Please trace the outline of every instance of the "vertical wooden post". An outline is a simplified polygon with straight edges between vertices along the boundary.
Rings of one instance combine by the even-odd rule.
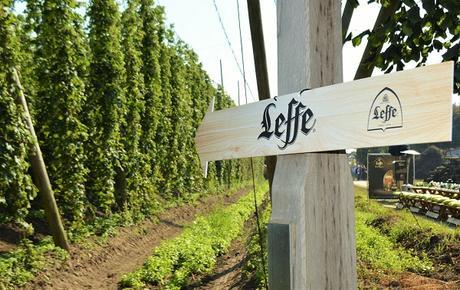
[[[289,289],[356,289],[356,266],[354,200],[352,179],[345,152],[326,152],[278,156],[273,185],[273,209],[270,223],[274,225],[285,224],[289,225],[289,235],[284,241],[288,240],[290,244],[289,256],[290,262]],[[277,1],[278,25],[278,80],[279,94],[291,93],[307,88],[314,88],[342,82],[342,55],[341,0],[293,0],[291,1]],[[274,277],[275,272],[287,270],[277,267],[284,260],[276,252],[278,242],[284,243],[278,238],[269,240],[269,262],[270,278]],[[271,289],[284,289],[286,284],[280,286],[276,280],[270,279]]]
[[[48,222],[49,228],[53,237],[54,243],[58,246],[68,251],[70,250],[69,246],[56,202],[54,196],[45,165],[42,155],[34,129],[32,121],[19,77],[16,69],[13,69],[13,78],[18,89],[18,97],[17,102],[23,107],[26,122],[32,138],[32,142],[29,156],[35,181],[40,193],[44,209]]]

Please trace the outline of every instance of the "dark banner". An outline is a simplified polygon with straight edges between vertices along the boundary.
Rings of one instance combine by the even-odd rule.
[[[410,156],[393,156],[387,153],[378,153],[376,154],[368,154],[368,186],[369,198],[374,199],[382,199],[395,198],[392,192],[401,190],[402,185],[408,183],[413,184],[413,174],[412,160]]]

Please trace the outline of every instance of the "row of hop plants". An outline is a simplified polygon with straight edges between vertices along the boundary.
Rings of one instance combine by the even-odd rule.
[[[244,229],[245,223],[253,216],[255,203],[254,194],[259,207],[267,197],[268,184],[258,182],[258,189],[254,192],[248,192],[236,202],[226,207],[218,208],[206,216],[199,216],[176,238],[164,241],[161,245],[157,247],[141,268],[123,276],[120,282],[120,286],[125,289],[143,289],[149,286],[156,286],[166,289],[184,289],[190,281],[191,276],[210,274],[215,266],[218,257],[227,252],[233,240],[237,238]]]
[[[195,133],[211,99],[216,98],[216,109],[228,108],[235,105],[220,87],[215,88],[192,49],[177,37],[172,29],[166,26],[164,9],[152,0],[127,0],[123,12],[115,0],[90,0],[86,12],[87,28],[81,14],[81,8],[76,0],[28,0],[24,14],[14,13],[14,0],[0,0],[0,158],[0,224],[15,223],[27,226],[26,220],[31,211],[39,208],[36,188],[30,174],[29,151],[30,139],[21,108],[14,102],[19,90],[12,81],[12,68],[18,68],[30,107],[40,145],[59,207],[66,221],[75,228],[90,220],[120,212],[135,212],[142,216],[152,214],[161,206],[160,201],[186,200],[198,192],[214,191],[235,185],[250,177],[249,161],[223,161],[210,164],[209,178],[204,178],[194,144]]]

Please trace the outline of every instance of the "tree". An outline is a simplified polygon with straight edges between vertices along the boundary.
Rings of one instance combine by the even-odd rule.
[[[443,158],[442,151],[437,147],[433,145],[425,149],[421,154],[420,158],[416,160],[416,177],[421,179],[425,179],[429,176],[430,172],[436,168],[437,166],[441,165]]]
[[[17,19],[11,11],[11,8],[13,4],[13,0],[0,0],[0,61],[2,65],[0,67],[0,122],[2,125],[0,127],[0,223],[6,223],[13,221],[29,230],[32,228],[24,221],[30,207],[30,202],[36,195],[37,191],[28,172],[30,165],[27,159],[29,152],[29,146],[31,141],[29,132],[25,124],[22,108],[16,104],[18,91],[14,88],[12,71],[17,65],[19,61],[18,59],[19,43],[14,28],[17,23]]]
[[[87,163],[90,173],[86,185],[88,200],[100,210],[108,215],[116,200],[122,208],[125,198],[124,190],[119,189],[116,197],[115,192],[116,175],[121,173],[123,165],[127,159],[120,136],[120,127],[123,123],[126,112],[126,104],[124,87],[125,71],[123,56],[121,45],[120,14],[115,0],[92,0],[88,14],[90,18],[89,27],[89,43],[91,50],[91,60],[89,72],[89,96],[86,107],[86,123],[89,129],[89,136],[87,144],[87,150],[88,156]]]
[[[353,37],[350,32],[345,41],[352,40],[354,46],[358,46],[363,36],[367,35],[369,44],[368,54],[364,56],[361,65],[372,68],[377,67],[386,73],[396,70],[402,70],[408,62],[415,61],[418,67],[426,63],[430,53],[434,51],[442,52],[443,61],[455,60],[454,92],[460,92],[460,64],[459,60],[460,54],[460,2],[451,0],[424,0],[420,1],[408,0],[379,0],[383,8],[393,6],[396,12],[383,22],[376,25],[372,31],[366,30]],[[384,45],[386,50],[380,51]],[[368,2],[377,2],[372,0]]]
[[[86,207],[86,200],[84,186],[87,170],[84,164],[85,157],[84,143],[87,138],[87,129],[81,121],[81,116],[83,105],[86,99],[84,78],[87,67],[87,51],[81,24],[81,17],[74,11],[78,7],[75,0],[44,0],[41,12],[42,20],[38,27],[37,44],[37,69],[36,73],[38,86],[36,101],[38,139],[42,142],[41,146],[58,203],[67,219],[77,222],[82,221]]]

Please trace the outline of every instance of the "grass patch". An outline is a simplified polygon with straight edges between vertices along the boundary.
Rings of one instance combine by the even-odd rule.
[[[358,275],[360,288],[378,287],[381,279],[390,276],[396,277],[398,273],[407,271],[446,280],[450,280],[456,277],[454,266],[446,257],[450,255],[451,249],[460,249],[460,230],[451,228],[445,225],[418,216],[414,216],[407,210],[396,210],[384,207],[381,203],[373,200],[368,200],[366,189],[355,187],[356,228],[357,234]]]
[[[459,231],[422,218],[417,218],[418,224],[410,212],[404,210],[398,211],[388,208],[373,200],[367,200],[367,190],[355,187],[356,240],[358,263],[358,282],[359,288],[371,289],[381,287],[380,282],[383,277],[392,276],[396,277],[398,273],[409,271],[429,276],[440,269],[436,263],[433,253],[442,253],[452,247],[459,247]],[[260,256],[260,247],[255,233],[248,244],[249,260],[245,267],[248,277],[252,275],[253,288],[261,289],[265,288],[262,264]],[[271,210],[269,209],[262,214],[263,232],[265,243],[267,239],[266,225],[269,220]]]
[[[22,286],[34,278],[37,273],[57,261],[65,261],[68,257],[68,253],[64,250],[55,246],[51,238],[52,237],[47,237],[35,245],[27,239],[23,240],[17,249],[8,253],[0,254],[0,289],[10,289]]]
[[[366,224],[375,228],[382,234],[388,237],[392,242],[414,250],[418,253],[429,252],[433,254],[440,254],[453,245],[460,246],[460,229],[454,229],[442,224],[427,219],[419,216],[415,216],[406,209],[397,211],[393,209],[384,207],[376,201],[367,199],[367,190],[360,188],[355,188],[355,206],[358,213],[366,214]]]
[[[68,253],[60,248],[54,246],[53,240],[49,235],[38,242],[33,242],[28,239],[23,239],[15,250],[7,253],[0,253],[0,290],[16,288],[23,286],[33,279],[38,273],[55,264],[61,263],[69,257]],[[119,228],[132,225],[140,222],[148,218],[155,219],[157,215],[147,216],[140,213],[136,215],[129,211],[124,211],[107,216],[101,217],[96,217],[91,221],[85,224],[80,223],[67,225],[67,234],[70,242],[73,244],[77,243],[79,246],[90,250],[97,244],[105,244],[109,238],[117,235]],[[213,195],[208,191],[200,195],[196,194],[187,199],[182,199],[179,201],[170,202],[158,208],[157,214],[167,209],[188,203],[192,204],[203,198]],[[235,184],[231,189],[222,189],[214,194],[221,195],[231,195],[240,189],[248,187],[249,182]],[[31,217],[46,223],[43,210],[33,211]]]
[[[165,287],[168,289],[180,289],[185,286],[189,277],[193,274],[203,274],[210,273],[215,265],[216,257],[224,253],[230,245],[231,241],[237,237],[243,228],[245,222],[253,214],[254,208],[253,192],[249,192],[235,203],[227,207],[218,209],[214,211],[206,217],[200,216],[189,226],[185,228],[181,235],[174,239],[166,241],[157,247],[153,255],[147,260],[142,268],[123,277],[120,283],[122,287],[139,289],[145,287],[146,284],[157,285]],[[259,206],[267,196],[268,183],[259,183],[257,194],[257,199]]]
[[[427,258],[426,254],[421,257],[417,256],[413,251],[405,249],[397,245],[391,238],[384,235],[377,229],[369,225],[369,220],[373,219],[373,214],[356,211],[356,219],[357,255],[359,260],[367,264],[376,269],[387,270],[397,273],[404,271],[411,271],[421,273],[429,272],[433,269],[431,261]]]

